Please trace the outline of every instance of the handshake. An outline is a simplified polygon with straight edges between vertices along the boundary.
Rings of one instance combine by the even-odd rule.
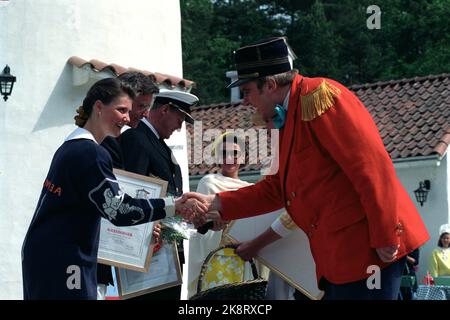
[[[211,195],[206,195],[194,192],[187,192],[181,197],[175,200],[175,205],[176,213],[193,224],[197,228],[200,233],[205,233],[210,228],[215,231],[223,229],[228,225],[228,221],[222,220],[220,213],[221,207],[220,202],[220,198],[213,194]],[[201,227],[206,225],[208,220],[210,227],[201,232]]]

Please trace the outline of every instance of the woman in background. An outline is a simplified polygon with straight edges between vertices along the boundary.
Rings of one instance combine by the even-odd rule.
[[[432,277],[450,276],[450,224],[445,224],[440,227],[440,236],[438,242],[438,248],[434,249],[430,257],[429,270]]]
[[[252,184],[239,179],[238,174],[244,148],[244,143],[236,136],[229,132],[227,132],[216,139],[213,145],[213,155],[221,167],[221,172],[216,174],[208,174],[201,179],[197,187],[197,192],[205,194],[214,194],[222,191],[235,190]],[[188,282],[188,299],[197,293],[197,285],[201,267],[205,259],[210,252],[225,244],[224,238],[222,240],[224,225],[215,224],[213,228],[204,234],[196,233],[189,238]]]

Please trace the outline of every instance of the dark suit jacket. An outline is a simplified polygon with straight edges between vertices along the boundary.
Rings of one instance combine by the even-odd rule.
[[[120,144],[122,151],[124,170],[147,176],[152,175],[169,182],[168,185],[167,194],[175,196],[179,196],[183,193],[182,186],[182,178],[180,166],[174,162],[175,160],[170,149],[163,140],[157,138],[150,128],[146,124],[141,121],[135,129],[129,129],[122,134],[120,140]],[[178,300],[181,292],[181,285],[132,298],[136,300]],[[184,263],[184,256],[182,242],[178,244],[178,253],[181,265]]]
[[[123,166],[125,170],[146,176],[153,175],[168,182],[168,186],[167,193],[171,195],[178,196],[182,195],[182,179],[180,166],[174,162],[175,160],[170,149],[163,140],[158,139],[148,126],[141,121],[136,128],[127,130],[121,135],[120,142],[123,158]]]

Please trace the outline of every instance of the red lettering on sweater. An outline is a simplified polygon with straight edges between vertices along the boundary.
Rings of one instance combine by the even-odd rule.
[[[60,186],[56,186],[48,179],[46,179],[43,186],[46,189],[50,192],[59,196],[61,196],[62,192],[62,188]]]

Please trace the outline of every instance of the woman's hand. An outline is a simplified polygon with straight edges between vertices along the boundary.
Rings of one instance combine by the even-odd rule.
[[[158,222],[157,221],[154,225],[153,232],[153,240],[155,243],[159,243],[161,235],[161,224]]]

